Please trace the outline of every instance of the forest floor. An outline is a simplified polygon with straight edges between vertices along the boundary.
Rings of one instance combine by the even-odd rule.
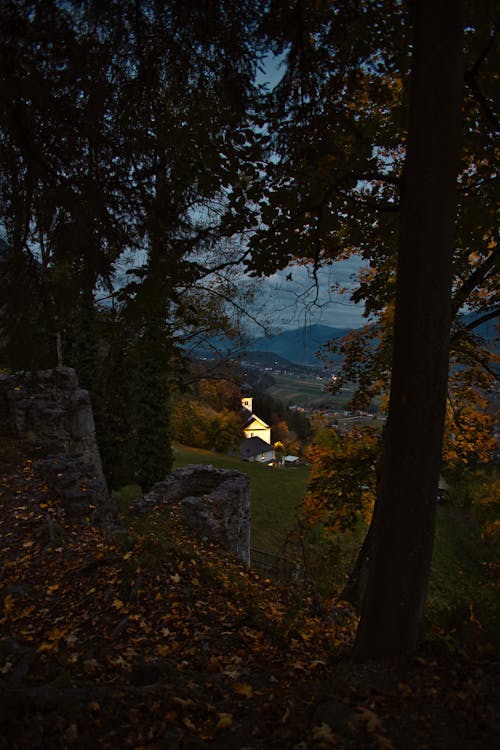
[[[320,601],[306,585],[284,589],[240,565],[216,546],[193,539],[181,525],[175,506],[169,513],[155,508],[146,517],[126,520],[127,531],[112,533],[69,522],[59,502],[42,482],[31,459],[13,445],[0,447],[0,561],[0,750],[127,748],[155,750],[230,750],[287,748],[305,750],[372,748],[378,750],[486,750],[494,747],[500,736],[499,659],[491,646],[461,653],[437,636],[410,659],[355,665],[348,658],[357,620],[344,602]]]

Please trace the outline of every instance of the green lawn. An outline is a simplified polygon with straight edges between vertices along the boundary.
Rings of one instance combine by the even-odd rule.
[[[278,553],[284,542],[289,531],[293,528],[297,513],[305,492],[309,471],[306,467],[274,468],[254,462],[244,462],[239,458],[174,444],[174,468],[179,468],[188,464],[211,464],[216,467],[230,469],[242,472],[250,477],[251,485],[251,540],[252,547],[274,553]]]

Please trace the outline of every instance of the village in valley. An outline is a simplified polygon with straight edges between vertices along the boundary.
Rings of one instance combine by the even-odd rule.
[[[293,415],[304,423],[308,423],[311,435],[313,427],[334,428],[340,436],[360,425],[380,423],[384,418],[375,404],[370,411],[350,408],[349,403],[355,388],[351,385],[342,386],[336,394],[331,389],[337,378],[334,368],[319,365],[301,365],[288,360],[267,358],[265,367],[258,366],[252,356],[246,356],[240,363],[240,375],[248,391],[280,403],[281,407],[289,417]],[[242,406],[245,411],[244,435],[246,439],[241,446],[241,457],[248,461],[258,461],[272,465],[294,466],[304,462],[302,455],[303,443],[298,450],[287,453],[281,441],[281,435],[275,437],[273,428],[254,407],[254,399],[246,394],[242,399]],[[277,456],[275,448],[276,439],[280,444]]]

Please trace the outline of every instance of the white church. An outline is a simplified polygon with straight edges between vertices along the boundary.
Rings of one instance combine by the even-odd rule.
[[[243,459],[248,461],[271,462],[275,457],[275,452],[271,440],[271,428],[259,417],[253,413],[253,397],[242,397],[241,402],[242,406],[245,411],[245,420],[243,430],[246,439],[241,446],[241,455]]]

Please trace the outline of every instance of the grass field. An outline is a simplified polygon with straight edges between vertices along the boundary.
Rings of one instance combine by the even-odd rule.
[[[285,403],[293,403],[302,406],[306,406],[312,408],[321,404],[335,410],[342,410],[352,394],[352,388],[345,388],[339,393],[334,395],[324,390],[327,381],[314,380],[307,378],[300,378],[295,376],[279,375],[273,375],[276,384],[267,389],[266,393],[276,399]]]
[[[251,488],[251,543],[253,547],[273,553],[278,553],[288,534],[293,528],[301,502],[305,492],[309,471],[306,467],[273,468],[256,462],[244,462],[239,458],[174,444],[174,468],[179,468],[191,463],[211,464],[216,467],[235,470],[250,476]]]

